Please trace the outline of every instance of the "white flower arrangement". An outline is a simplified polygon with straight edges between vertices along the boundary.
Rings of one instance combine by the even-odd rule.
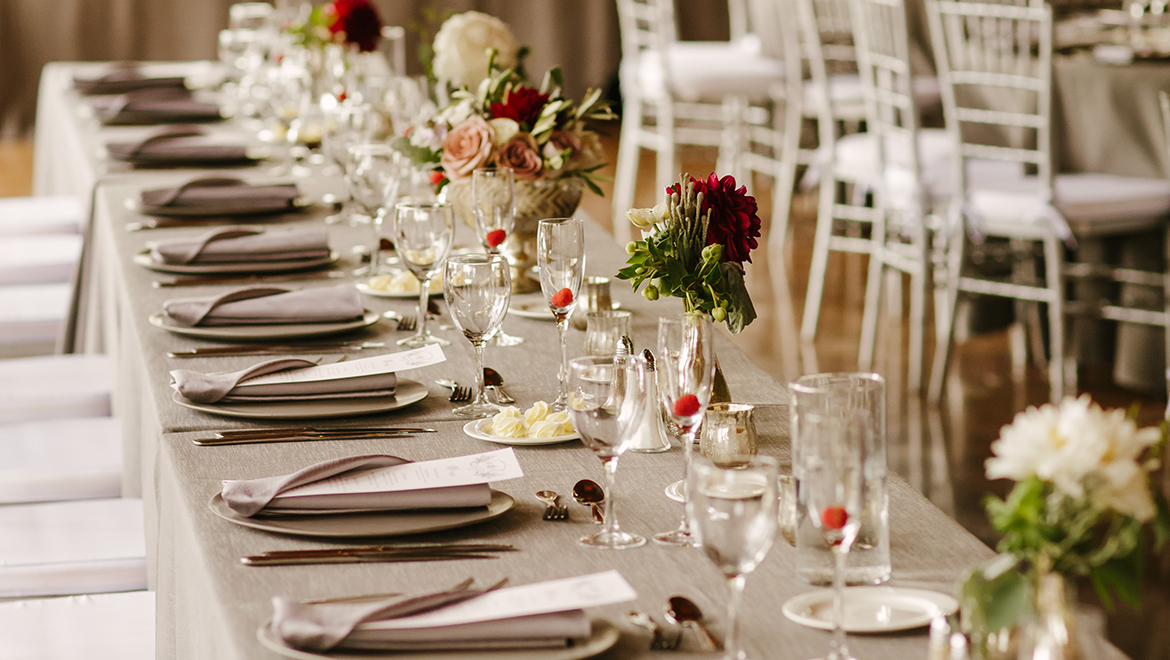
[[[489,66],[494,51],[494,65],[501,69],[513,68],[518,64],[520,48],[507,25],[496,17],[476,11],[470,11],[453,15],[442,24],[434,39],[433,46],[434,56],[432,64],[434,76],[456,88],[462,87],[475,90],[489,75]]]

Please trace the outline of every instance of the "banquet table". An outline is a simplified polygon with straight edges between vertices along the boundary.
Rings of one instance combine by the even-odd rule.
[[[130,233],[125,224],[144,219],[126,205],[141,189],[177,183],[193,175],[188,169],[102,174],[96,146],[127,129],[95,129],[75,111],[79,101],[65,86],[44,91],[61,97],[41,100],[67,109],[54,120],[75,125],[38,128],[42,132],[60,130],[59,154],[73,154],[74,161],[38,162],[38,168],[73,167],[94,182],[87,304],[92,337],[111,354],[115,365],[115,411],[126,427],[127,482],[146,502],[151,586],[157,593],[158,658],[261,659],[280,657],[258,643],[256,631],[272,615],[271,597],[320,598],[392,591],[415,592],[445,587],[472,575],[481,586],[506,576],[515,585],[617,568],[637,591],[637,600],[592,611],[621,629],[620,642],[602,657],[708,657],[689,635],[679,651],[647,651],[648,635],[623,622],[622,613],[636,608],[661,618],[666,597],[680,593],[695,600],[718,633],[724,630],[724,580],[700,550],[650,546],[622,551],[593,550],[575,541],[593,530],[586,508],[573,505],[569,521],[544,522],[534,492],[550,488],[566,496],[578,478],[601,479],[601,463],[578,441],[552,446],[514,448],[525,476],[494,486],[516,498],[516,507],[495,521],[422,537],[429,541],[473,539],[514,544],[519,550],[496,559],[407,565],[389,564],[249,568],[238,557],[267,550],[328,547],[330,543],[292,538],[239,527],[214,515],[208,504],[222,481],[287,473],[325,459],[381,452],[418,460],[473,454],[499,447],[467,436],[434,378],[442,376],[469,382],[474,368],[471,346],[454,330],[434,330],[451,341],[444,363],[400,375],[426,384],[430,396],[396,412],[319,422],[323,426],[418,424],[438,431],[410,438],[202,447],[190,440],[213,429],[254,427],[255,423],[192,411],[173,402],[168,372],[176,368],[226,372],[264,360],[257,357],[170,359],[165,352],[208,344],[171,334],[147,322],[169,297],[216,294],[230,287],[218,285],[166,290],[151,286],[159,276],[132,262],[149,241],[199,235],[209,227],[180,227]],[[901,480],[891,476],[889,490],[893,584],[951,592],[963,569],[991,557],[992,551]],[[790,623],[778,610],[788,598],[812,589],[795,578],[795,550],[779,538],[766,560],[749,579],[743,614],[744,641],[761,657],[804,658],[820,656],[828,649],[829,634]],[[674,527],[683,509],[663,496],[663,488],[682,474],[682,456],[678,448],[662,454],[628,454],[621,459],[616,498],[623,528],[645,535]],[[526,340],[515,348],[488,347],[486,363],[500,371],[521,408],[555,396],[558,347],[554,325],[548,322],[508,316],[503,329]],[[721,334],[716,347],[734,399],[755,405],[762,452],[789,462],[787,391]],[[898,660],[926,656],[926,634],[919,631],[850,637],[858,658]],[[613,298],[634,313],[632,338],[637,349],[653,345],[657,317],[680,309],[673,301],[649,302],[615,281]],[[587,220],[587,275],[613,275],[625,254],[596,223]],[[349,248],[371,240],[369,228],[330,225],[330,245],[343,255],[339,272],[357,267]],[[320,226],[327,209],[315,207],[303,213],[254,223],[281,228]],[[303,194],[312,197],[341,188],[338,178],[322,176],[297,181]],[[389,322],[344,337],[384,341],[391,352],[399,334]],[[365,297],[367,308],[413,313],[414,301]],[[583,333],[570,330],[569,353],[582,354]],[[1124,657],[1102,640],[1094,658]],[[293,287],[338,283],[309,274]],[[234,172],[249,179],[266,179],[263,166]],[[470,231],[460,226],[455,244],[471,244]],[[221,130],[244,130],[229,123]]]

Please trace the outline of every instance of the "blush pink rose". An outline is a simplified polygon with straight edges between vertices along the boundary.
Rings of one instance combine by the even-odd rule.
[[[491,160],[494,131],[481,116],[472,116],[449,132],[444,141],[440,162],[449,179],[453,181],[470,177],[475,169],[485,166]]]
[[[497,160],[499,165],[513,168],[515,179],[526,180],[535,180],[540,178],[543,168],[543,160],[534,138],[529,133],[518,133],[500,148]]]

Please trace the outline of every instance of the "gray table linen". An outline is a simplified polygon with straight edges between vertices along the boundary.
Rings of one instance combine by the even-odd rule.
[[[166,316],[187,326],[211,326],[340,322],[362,318],[364,310],[360,296],[353,285],[343,285],[297,290],[280,287],[248,287],[217,295],[169,300],[162,306]]]
[[[223,263],[270,261],[314,260],[328,257],[330,253],[327,233],[324,228],[312,228],[289,231],[267,231],[261,228],[242,226],[230,226],[215,229],[193,239],[182,239],[155,243],[151,249],[152,259],[167,264]]]
[[[363,398],[381,396],[393,396],[398,380],[394,373],[377,373],[341,378],[296,382],[280,382],[250,386],[247,381],[279,372],[316,366],[317,362],[296,358],[279,358],[266,361],[235,372],[207,374],[191,370],[180,369],[169,372],[175,388],[186,399],[200,404],[322,400],[327,399]]]

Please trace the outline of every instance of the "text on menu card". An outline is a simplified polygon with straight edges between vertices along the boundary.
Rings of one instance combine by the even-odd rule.
[[[420,462],[346,473],[289,490],[281,494],[281,499],[309,496],[405,491],[473,485],[509,480],[522,477],[523,473],[511,447],[474,455]]]
[[[393,373],[421,368],[444,362],[446,358],[440,346],[433,344],[422,348],[366,358],[281,372],[249,380],[243,386],[251,386],[278,383],[307,382],[333,380],[376,374]]]

